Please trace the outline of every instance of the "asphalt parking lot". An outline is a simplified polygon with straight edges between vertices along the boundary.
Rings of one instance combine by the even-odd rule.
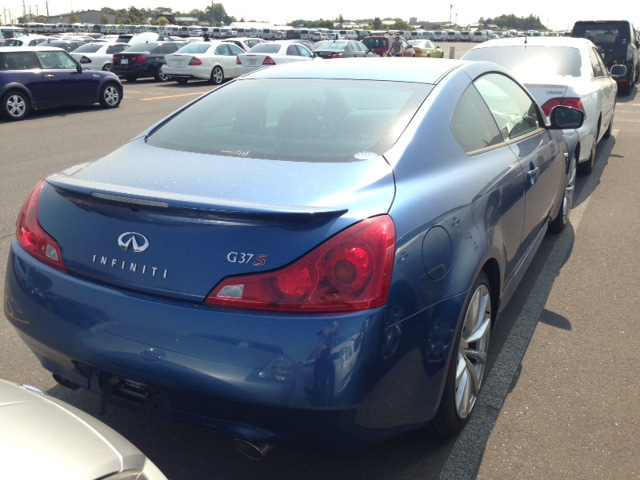
[[[560,235],[546,238],[514,299],[504,312],[493,336],[489,373],[472,420],[458,438],[445,441],[426,431],[414,432],[364,451],[327,453],[296,448],[277,448],[262,462],[249,461],[236,451],[228,438],[206,428],[145,416],[122,407],[110,406],[105,414],[99,416],[100,400],[87,392],[71,391],[57,385],[27,349],[4,318],[0,319],[0,377],[21,383],[32,384],[104,420],[144,451],[171,479],[316,479],[339,478],[370,479],[495,479],[532,478],[607,479],[640,478],[638,462],[640,421],[636,412],[640,399],[640,368],[635,361],[640,336],[635,313],[639,310],[640,259],[635,248],[640,232],[640,190],[637,185],[640,172],[640,97],[635,87],[630,96],[619,97],[612,136],[599,145],[596,167],[590,176],[579,176],[571,225]],[[39,113],[17,123],[0,121],[2,144],[0,187],[0,287],[4,288],[5,264],[18,210],[26,194],[39,179],[58,170],[104,155],[127,141],[144,128],[213,87],[202,81],[181,85],[143,80],[125,84],[124,103],[116,110],[102,110],[97,107],[71,108]],[[440,44],[446,56],[458,57],[473,44]]]

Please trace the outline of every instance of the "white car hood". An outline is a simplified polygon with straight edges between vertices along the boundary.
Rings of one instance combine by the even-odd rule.
[[[4,380],[0,380],[0,478],[43,478],[73,480],[97,479],[121,471],[132,463],[140,463],[138,457],[144,457],[140,451],[110,428],[87,414],[55,398],[28,387],[22,387]]]

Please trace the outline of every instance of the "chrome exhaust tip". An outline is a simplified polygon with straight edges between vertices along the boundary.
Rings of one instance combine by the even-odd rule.
[[[250,459],[256,461],[260,461],[264,459],[269,453],[272,450],[273,446],[265,443],[255,443],[244,439],[236,438],[234,440],[234,444],[237,450],[244,455]]]

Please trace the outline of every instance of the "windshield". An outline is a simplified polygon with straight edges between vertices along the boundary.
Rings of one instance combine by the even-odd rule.
[[[573,47],[553,46],[528,46],[520,45],[518,46],[492,47],[472,49],[463,56],[464,60],[474,60],[489,61],[505,67],[515,75],[524,78],[534,77],[542,71],[545,77],[554,75],[580,77],[582,64],[579,50]]]
[[[249,78],[234,82],[207,95],[161,126],[148,137],[148,145],[176,150],[219,155],[274,159],[290,161],[328,161],[339,162],[359,160],[382,154],[394,144],[433,86],[412,83],[315,79],[253,79]]]
[[[624,22],[577,22],[574,26],[572,33],[572,37],[578,37],[587,38],[602,47],[606,45],[609,49],[617,44],[621,45],[629,43],[630,27],[628,23]]]

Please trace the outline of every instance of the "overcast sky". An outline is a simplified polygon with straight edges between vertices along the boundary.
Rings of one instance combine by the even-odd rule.
[[[278,24],[284,24],[297,19],[334,19],[342,15],[344,19],[376,18],[401,18],[408,21],[410,17],[416,17],[420,20],[456,22],[462,26],[477,22],[480,17],[488,18],[512,14],[518,17],[538,16],[543,24],[552,29],[558,30],[569,29],[577,19],[627,19],[640,26],[640,2],[636,0],[618,1],[608,5],[603,2],[571,2],[567,0],[538,0],[534,2],[515,2],[511,0],[451,0],[447,2],[395,2],[387,0],[369,0],[361,2],[338,0],[309,1],[249,0],[237,0],[226,2],[217,0],[213,3],[222,3],[228,15],[247,20],[266,21]],[[132,5],[141,8],[169,7],[176,11],[187,12],[193,9],[205,9],[210,3],[199,0],[25,0],[0,0],[2,20],[10,14],[13,19],[23,14],[23,4],[28,14],[46,14],[48,8],[50,16],[77,11],[97,9],[107,6],[115,9],[128,8]]]

